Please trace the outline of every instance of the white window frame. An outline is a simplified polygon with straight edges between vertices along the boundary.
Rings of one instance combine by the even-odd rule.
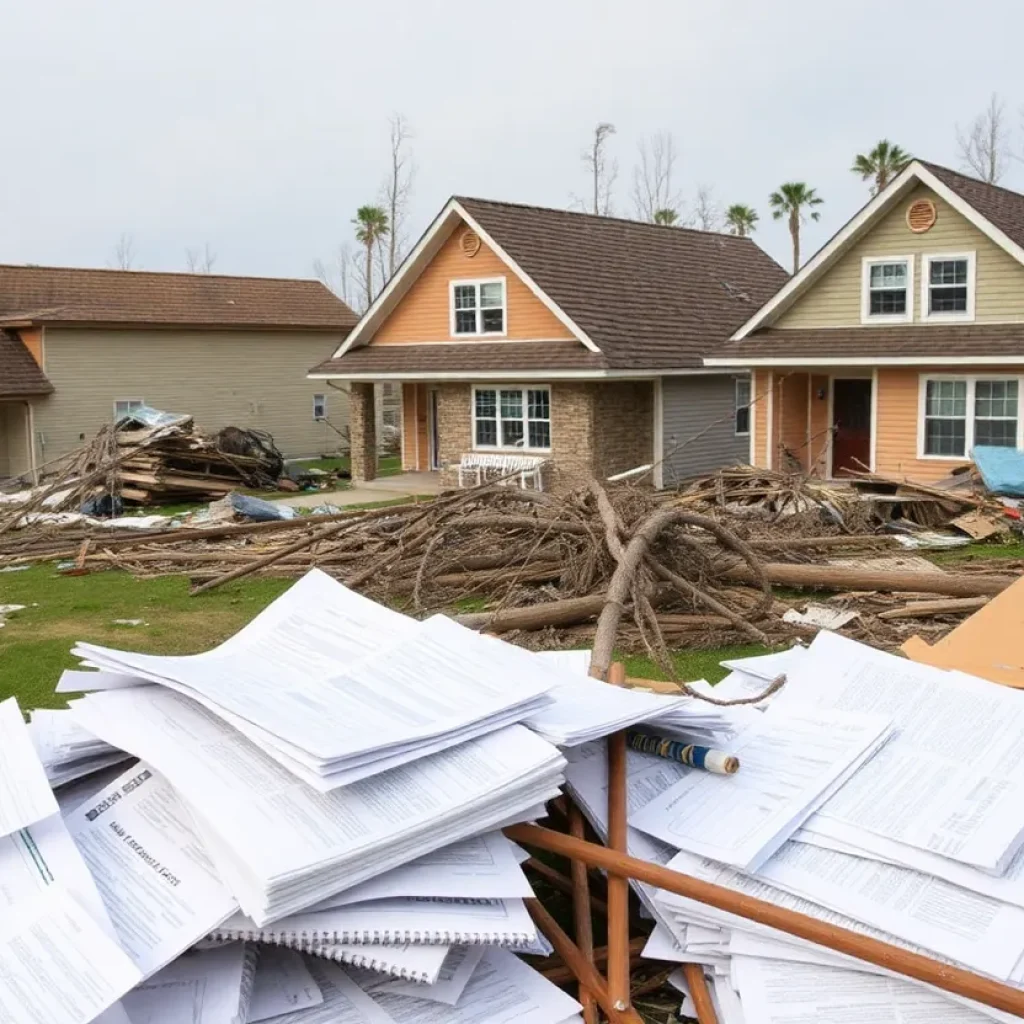
[[[469,339],[477,337],[490,339],[506,337],[508,332],[508,294],[506,276],[485,278],[454,280],[449,282],[450,337],[455,340]],[[502,284],[502,317],[503,329],[499,332],[482,330],[482,316],[479,302],[480,286],[489,284]],[[456,333],[455,289],[460,286],[474,286],[477,290],[477,331],[472,333],[466,332]]]
[[[532,452],[551,453],[552,445],[545,447],[532,447],[529,444],[528,390],[543,390],[548,392],[549,416],[547,420],[549,427],[549,438],[553,441],[553,392],[550,384],[496,383],[473,385],[471,391],[471,434],[472,450],[486,452]],[[500,394],[502,390],[518,390],[522,392],[522,401],[523,445],[510,447],[501,445],[501,435]],[[476,396],[478,391],[495,391],[496,401],[497,444],[493,445],[478,445],[477,440],[477,410]],[[533,422],[545,422],[540,419]]]
[[[735,377],[734,384],[734,411],[733,415],[734,425],[734,436],[741,437],[749,437],[751,433],[751,427],[753,412],[753,387],[751,377]],[[747,421],[747,431],[736,430],[738,416],[741,406],[739,402],[739,389],[742,384],[746,386],[748,399],[746,406],[748,416]]]
[[[865,257],[862,260],[861,289],[861,324],[887,324],[912,322],[914,317],[914,281],[915,259],[912,255],[888,255]],[[870,310],[870,271],[872,266],[904,262],[907,267],[906,310],[903,314],[881,314],[871,315]]]
[[[976,273],[976,251],[948,253],[929,253],[924,255],[922,263],[921,282],[921,308],[920,319],[924,322],[946,323],[951,322],[973,322],[975,317]],[[967,310],[963,312],[930,312],[930,266],[933,261],[965,260],[967,264]]]
[[[919,378],[917,458],[926,461],[963,463],[970,460],[970,452],[974,445],[975,421],[975,386],[978,381],[1018,381],[1018,399],[1016,445],[1017,450],[1024,450],[1024,376],[1001,373],[952,374],[922,373]],[[965,437],[965,450],[963,456],[925,454],[925,415],[927,400],[927,382],[944,380],[963,381],[967,383]]]
[[[128,405],[135,408],[144,407],[146,403],[144,398],[137,399],[133,398],[129,399],[115,399],[113,405],[115,424],[122,416],[127,415],[133,410],[129,408],[123,413],[118,413],[118,405]]]
[[[327,418],[327,398],[326,393],[317,393],[312,395],[313,401],[313,418],[314,422],[324,422]],[[318,402],[322,407],[322,411],[320,415],[317,414],[317,408]]]

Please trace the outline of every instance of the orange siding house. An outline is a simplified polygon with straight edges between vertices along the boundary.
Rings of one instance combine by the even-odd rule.
[[[393,382],[401,387],[403,471],[438,474],[440,486],[462,486],[477,480],[472,467],[530,466],[532,486],[567,489],[597,478],[637,472],[658,486],[748,458],[747,374],[704,369],[701,357],[724,344],[743,321],[785,281],[785,272],[750,239],[573,212],[455,197],[443,210],[340,348],[309,373],[313,379],[337,379],[349,384],[353,478],[368,479],[376,470],[372,404],[376,383]]]
[[[931,164],[915,160],[867,205],[714,354],[704,359],[706,367],[750,369],[752,402],[750,462],[763,467],[798,470],[829,478],[864,469],[922,481],[937,481],[968,461],[974,445],[1024,446],[1024,196]]]

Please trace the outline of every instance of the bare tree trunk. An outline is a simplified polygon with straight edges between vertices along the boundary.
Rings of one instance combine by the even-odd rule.
[[[799,211],[795,210],[790,213],[789,226],[792,240],[793,258],[793,272],[794,276],[799,270],[800,264],[800,232]]]
[[[382,287],[393,276],[403,256],[402,250],[406,209],[412,188],[414,172],[406,147],[411,135],[408,124],[402,114],[395,114],[390,121],[391,164],[388,177],[383,187],[383,191],[390,227],[386,267],[382,259]]]
[[[366,274],[366,296],[367,310],[373,301],[373,251],[374,245],[372,235],[366,242],[365,272]]]

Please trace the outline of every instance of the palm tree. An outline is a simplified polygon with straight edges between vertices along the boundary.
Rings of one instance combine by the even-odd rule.
[[[373,303],[373,255],[374,247],[380,244],[383,238],[387,236],[390,230],[388,215],[382,207],[370,205],[359,207],[352,222],[356,229],[355,235],[358,242],[364,245],[366,249],[365,283],[367,308]]]
[[[913,159],[911,155],[898,146],[885,139],[881,139],[869,153],[857,155],[851,168],[852,172],[858,174],[864,180],[873,179],[871,194],[875,195],[884,189],[891,180],[900,174]]]
[[[733,204],[726,209],[725,221],[731,233],[741,237],[745,237],[754,231],[760,215],[751,207],[743,204]]]
[[[793,274],[799,270],[800,262],[800,227],[805,218],[804,209],[809,212],[805,215],[817,222],[820,218],[820,212],[813,208],[821,204],[825,201],[816,194],[816,190],[801,182],[790,182],[782,184],[778,191],[772,193],[769,198],[769,203],[772,208],[773,219],[779,220],[787,218],[792,241],[793,253]]]
[[[652,219],[654,223],[662,225],[672,225],[676,223],[678,219],[678,212],[671,208],[666,207],[654,211]]]

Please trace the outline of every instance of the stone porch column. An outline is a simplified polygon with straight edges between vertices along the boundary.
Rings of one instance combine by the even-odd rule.
[[[377,475],[377,451],[375,397],[375,389],[372,383],[352,382],[350,386],[349,414],[350,418],[350,465],[352,481],[356,483],[374,480]]]

